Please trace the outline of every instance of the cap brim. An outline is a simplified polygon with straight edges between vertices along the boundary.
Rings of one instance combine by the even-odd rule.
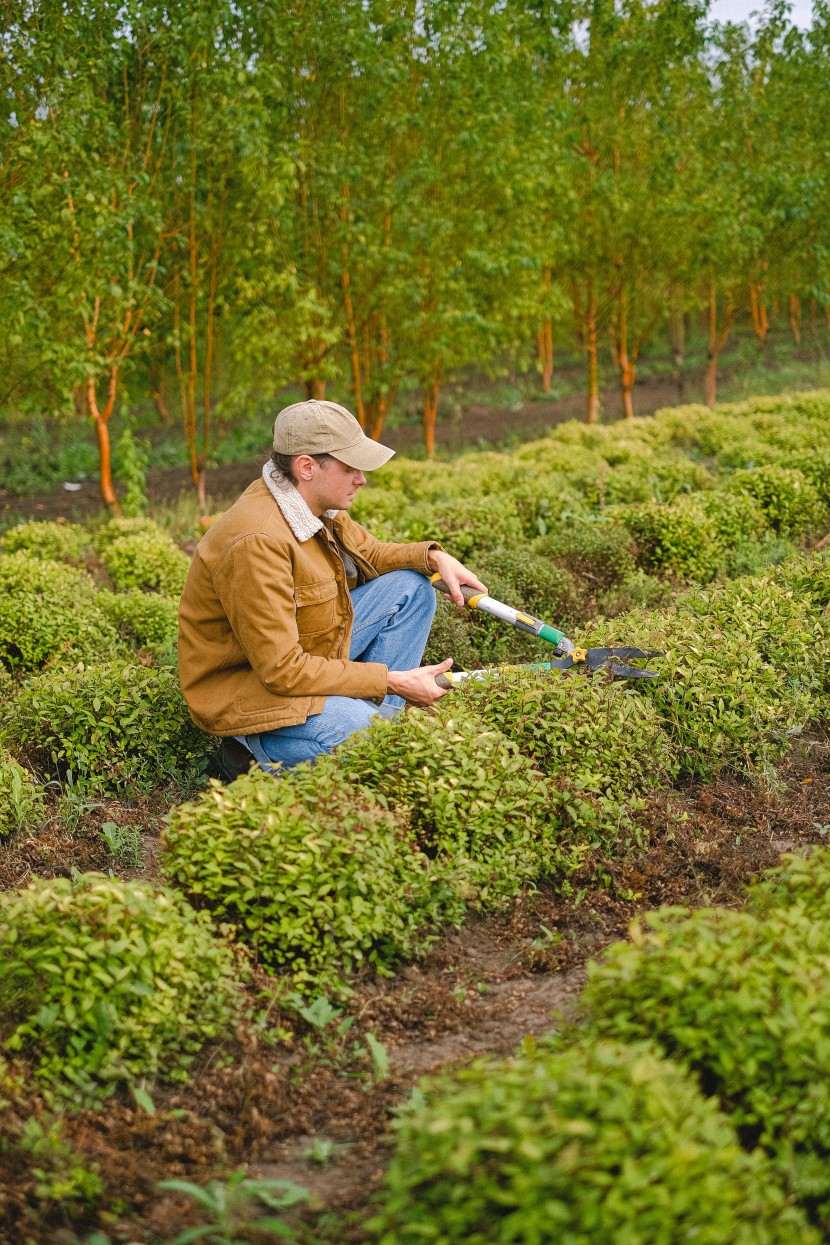
[[[347,466],[360,471],[372,471],[378,469],[390,460],[394,456],[395,451],[365,436],[356,446],[343,450],[335,450],[329,451],[330,455]]]

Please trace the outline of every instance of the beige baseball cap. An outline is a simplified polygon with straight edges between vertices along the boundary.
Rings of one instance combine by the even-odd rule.
[[[366,436],[357,420],[347,409],[331,401],[311,399],[290,405],[279,412],[275,420],[273,446],[278,453],[293,456],[301,454],[328,454],[350,467],[362,471],[371,471],[383,466],[396,452]]]

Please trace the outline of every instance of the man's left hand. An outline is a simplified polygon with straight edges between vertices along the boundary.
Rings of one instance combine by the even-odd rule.
[[[460,588],[463,584],[474,588],[481,593],[487,593],[487,588],[474,573],[467,569],[459,560],[442,550],[430,550],[428,557],[434,571],[438,572],[449,590],[449,594],[454,603],[459,606],[464,606],[465,602]]]

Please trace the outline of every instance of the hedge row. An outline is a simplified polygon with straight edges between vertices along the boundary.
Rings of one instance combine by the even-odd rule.
[[[830,1095],[826,1073],[830,1039],[830,915],[830,851],[817,849],[808,860],[792,858],[749,891],[745,909],[665,909],[634,922],[629,943],[617,943],[599,964],[591,964],[582,1000],[583,1020],[575,1032],[524,1052],[513,1060],[479,1062],[453,1078],[443,1077],[418,1089],[397,1122],[398,1142],[370,1232],[383,1242],[471,1243],[637,1241],[641,1245],[690,1240],[719,1244],[826,1240],[830,1224]]]
[[[314,767],[298,766],[278,779],[257,772],[173,811],[167,836],[167,867],[171,880],[197,903],[209,905],[271,968],[299,973],[306,985],[331,979],[367,960],[385,971],[431,936],[439,922],[457,920],[464,909],[495,907],[532,880],[552,876],[562,881],[586,858],[627,851],[637,834],[636,812],[644,794],[685,774],[708,777],[725,767],[754,773],[775,764],[794,734],[826,714],[830,703],[830,620],[822,613],[830,596],[830,560],[818,556],[795,560],[760,577],[692,593],[674,611],[627,616],[623,639],[665,649],[660,680],[627,684],[532,668],[469,682],[440,702],[434,715],[412,710],[391,721],[381,719]],[[376,858],[354,857],[355,881],[342,862],[354,835],[353,819],[369,819]],[[380,857],[387,851],[408,863],[405,884]],[[597,627],[595,638],[603,643],[619,639],[618,622]],[[410,889],[410,909],[401,925],[401,885]],[[328,791],[336,793],[337,815],[328,812]],[[328,915],[333,894],[338,894],[337,920]],[[244,840],[243,869],[235,845]]]

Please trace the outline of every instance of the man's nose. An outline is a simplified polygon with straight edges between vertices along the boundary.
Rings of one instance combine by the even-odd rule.
[[[353,482],[357,488],[366,484],[366,478],[365,474],[361,471],[355,471],[353,478]]]

